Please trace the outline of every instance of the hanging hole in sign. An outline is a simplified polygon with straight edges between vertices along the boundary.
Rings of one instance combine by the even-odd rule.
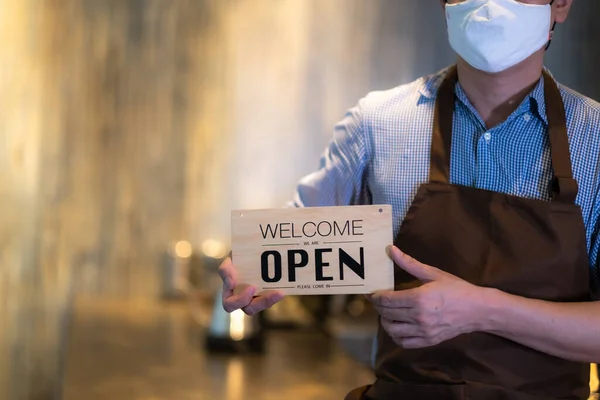
[[[382,213],[383,211],[382,207],[381,209],[380,207],[379,212]]]

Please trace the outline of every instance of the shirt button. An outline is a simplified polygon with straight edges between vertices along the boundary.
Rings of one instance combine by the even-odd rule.
[[[491,133],[487,132],[484,134],[484,138],[487,142],[488,141],[491,139]]]
[[[530,114],[525,114],[523,118],[526,122],[529,122],[531,118]]]

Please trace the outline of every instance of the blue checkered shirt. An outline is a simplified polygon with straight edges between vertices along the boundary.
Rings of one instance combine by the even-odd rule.
[[[335,127],[333,138],[323,156],[318,170],[302,179],[298,184],[293,206],[299,207],[373,204],[392,204],[395,237],[420,185],[428,182],[431,138],[435,98],[446,69],[437,73],[387,91],[372,92],[358,102]],[[489,130],[458,83],[456,90],[457,97],[451,157],[450,180],[454,183],[529,198],[550,200],[549,184],[552,174],[544,96],[544,82],[543,78],[505,122]],[[580,186],[577,203],[581,208],[586,230],[588,251],[592,275],[592,293],[596,299],[600,293],[599,254],[600,243],[600,104],[560,85],[565,106],[574,176]]]

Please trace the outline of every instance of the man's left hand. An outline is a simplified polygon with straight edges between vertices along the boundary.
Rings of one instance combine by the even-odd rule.
[[[422,263],[401,252],[398,248],[394,246],[389,249],[390,256],[399,267],[423,282],[422,286],[409,290],[380,292],[367,296],[374,305],[381,316],[382,326],[391,337],[395,343],[407,349],[429,347],[453,338],[461,334],[475,331],[483,311],[482,306],[483,289],[439,269]]]

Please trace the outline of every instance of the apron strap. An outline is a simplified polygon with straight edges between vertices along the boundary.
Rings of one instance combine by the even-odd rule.
[[[578,186],[576,180],[573,179],[565,112],[564,103],[558,87],[553,78],[544,70],[543,72],[545,93],[546,113],[547,113],[552,165],[554,171],[554,175],[551,183],[552,199],[555,201],[567,203],[574,203],[578,193]]]
[[[435,182],[445,184],[449,184],[450,180],[450,163],[451,145],[453,126],[453,120],[455,108],[455,86],[458,81],[457,66],[452,66],[449,70],[439,89],[435,103],[433,128],[430,159],[430,182]]]
[[[573,179],[564,107],[564,103],[557,84],[545,70],[543,72],[548,126],[553,172],[553,178],[551,184],[552,200],[565,203],[574,203],[578,192],[577,182]],[[435,104],[430,163],[430,181],[445,184],[450,184],[450,160],[454,113],[455,109],[455,88],[458,81],[458,75],[456,65],[448,69],[447,74],[439,88]]]

